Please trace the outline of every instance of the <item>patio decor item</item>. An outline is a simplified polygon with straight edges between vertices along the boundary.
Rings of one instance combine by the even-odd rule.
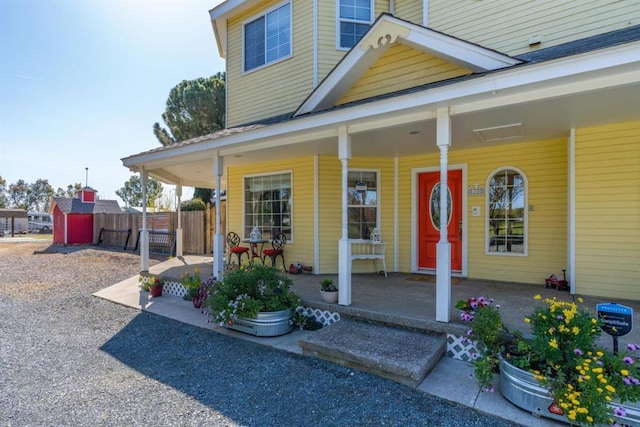
[[[227,274],[222,281],[217,281],[211,286],[210,293],[203,305],[205,311],[213,321],[226,327],[259,336],[276,336],[290,332],[293,326],[291,322],[293,311],[299,304],[299,300],[295,293],[290,289],[292,283],[290,279],[273,268],[255,264],[242,267]]]
[[[151,297],[158,297],[162,295],[163,285],[159,277],[155,277],[151,283],[149,285],[149,290]]]
[[[500,390],[506,398],[516,405],[540,415],[582,425],[611,425],[617,420],[623,420],[626,425],[640,426],[639,408],[625,402],[637,402],[640,398],[640,346],[630,343],[622,354],[612,354],[595,344],[601,333],[599,320],[584,308],[579,308],[576,303],[550,298],[544,300],[545,304],[536,306],[531,314],[523,319],[530,325],[531,339],[525,338],[522,332],[509,330],[502,321],[499,306],[483,296],[460,301],[456,304],[462,321],[472,322],[467,339],[475,343],[479,351],[473,355],[474,374],[482,388],[490,390],[494,373],[500,369],[501,377]],[[541,300],[541,296],[535,295],[534,300]]]
[[[324,302],[331,303],[336,303],[338,300],[338,289],[331,278],[326,278],[321,281],[321,288],[320,293],[322,298]]]

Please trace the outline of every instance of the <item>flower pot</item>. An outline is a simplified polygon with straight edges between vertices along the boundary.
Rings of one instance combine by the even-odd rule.
[[[259,312],[255,318],[246,318],[242,317],[234,320],[224,325],[226,328],[261,337],[270,337],[282,335],[290,332],[293,328],[291,320],[293,313],[292,309],[273,312]]]
[[[338,296],[339,292],[337,291],[320,291],[321,296],[324,302],[329,303],[336,303],[338,300]]]
[[[549,389],[543,386],[534,378],[534,374],[521,369],[511,364],[502,358],[500,361],[500,392],[505,398],[518,407],[535,415],[554,419],[569,423],[571,422],[563,413],[562,408],[555,404]],[[640,404],[629,402],[623,404],[615,403],[614,406],[623,408],[627,414],[623,417],[614,417],[619,424],[627,426],[633,426],[640,427]]]
[[[159,285],[155,284],[157,285],[150,285],[149,287],[150,295],[153,297],[158,297],[162,295],[163,285]]]

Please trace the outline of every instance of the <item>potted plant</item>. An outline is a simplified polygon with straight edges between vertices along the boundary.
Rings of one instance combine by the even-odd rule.
[[[598,346],[597,341],[601,333],[600,321],[584,308],[573,302],[560,301],[555,298],[544,299],[544,305],[537,305],[524,320],[530,327],[531,338],[525,338],[523,333],[509,330],[502,321],[498,305],[492,300],[480,297],[460,301],[456,304],[462,321],[472,323],[466,339],[476,344],[478,352],[473,354],[474,375],[484,390],[491,390],[494,373],[500,371],[500,390],[504,397],[520,407],[539,415],[581,425],[611,425],[618,421],[626,425],[637,425],[640,420],[630,421],[627,412],[638,415],[640,407],[624,402],[637,402],[640,398],[640,345],[629,344],[626,351],[615,355]],[[537,294],[533,299],[540,301],[541,297]]]
[[[334,283],[333,279],[329,278],[326,278],[321,281],[320,286],[321,286],[320,293],[322,298],[324,302],[331,303],[336,303],[338,300],[338,287]]]
[[[189,272],[184,272],[181,276],[181,283],[185,290],[183,297],[184,300],[193,301],[198,294],[202,283],[200,276],[200,271],[198,267],[195,267],[193,275]],[[195,308],[200,308],[199,306]],[[194,306],[196,305],[194,302]]]
[[[211,287],[210,292],[203,305],[205,313],[215,322],[228,328],[259,336],[273,336],[282,335],[292,330],[291,319],[293,315],[293,311],[299,304],[299,299],[291,289],[291,280],[273,268],[257,264],[242,267],[227,274],[222,281],[215,282]]]
[[[158,297],[162,295],[163,285],[163,284],[160,278],[156,276],[156,277],[151,278],[150,276],[149,286],[149,290],[151,297]]]

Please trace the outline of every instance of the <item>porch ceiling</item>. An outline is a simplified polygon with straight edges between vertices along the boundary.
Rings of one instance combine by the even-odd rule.
[[[597,90],[579,94],[553,97],[537,101],[516,102],[506,106],[482,108],[472,112],[465,112],[452,105],[452,143],[450,150],[457,150],[553,138],[567,137],[569,129],[638,119],[640,115],[640,84],[635,83],[602,90]],[[397,157],[438,152],[435,142],[435,119],[431,118],[433,106],[424,106],[422,115],[419,109],[407,110],[393,114],[383,114],[365,119],[349,121],[339,125],[349,127],[352,138],[352,156]],[[337,137],[330,134],[336,131],[338,125],[305,131],[302,140],[294,138],[277,146],[270,144],[260,144],[260,139],[254,144],[244,143],[234,154],[224,155],[224,167],[269,161],[290,157],[300,157],[312,155],[332,155],[337,157]],[[214,149],[204,148],[191,153],[151,162],[145,165],[150,175],[167,183],[176,183],[182,181],[182,185],[209,188],[215,187],[213,168]],[[521,123],[522,137],[500,141],[483,141],[474,134],[473,130],[507,125]],[[491,103],[491,98],[485,97],[477,101]],[[508,92],[493,96],[512,97]],[[226,188],[224,175],[222,188]],[[430,117],[426,119],[416,119],[416,117]]]

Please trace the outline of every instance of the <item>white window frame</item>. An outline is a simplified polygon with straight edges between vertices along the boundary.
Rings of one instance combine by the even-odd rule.
[[[342,51],[346,51],[350,50],[354,46],[348,47],[342,47],[340,43],[341,39],[340,34],[341,22],[346,22],[362,24],[367,23],[370,27],[373,22],[375,14],[375,4],[374,0],[370,0],[370,15],[368,21],[364,21],[353,19],[342,19],[340,16],[340,4],[341,0],[336,0],[336,49]]]
[[[294,185],[294,175],[292,170],[280,170],[282,171],[277,171],[246,175],[242,175],[242,233],[241,233],[243,240],[250,237],[244,233],[247,227],[246,222],[246,179],[249,178],[272,176],[276,175],[289,174],[291,183],[290,208],[290,233],[285,232],[288,243],[293,243],[294,239],[294,197],[293,193]]]
[[[247,19],[242,22],[242,74],[248,74],[285,60],[293,56],[293,6],[291,1],[285,1],[261,12]],[[270,62],[267,62],[266,53],[266,33],[265,36],[265,63],[246,71],[245,58],[245,40],[246,26],[263,17],[265,17],[265,21],[268,14],[286,5],[289,5],[289,34],[290,50],[289,55],[284,56]],[[265,32],[266,30],[266,23],[265,25]]]
[[[525,173],[519,168],[512,166],[502,166],[491,171],[486,180],[485,187],[485,255],[498,256],[524,257],[528,256],[528,200],[529,188],[528,179]],[[506,170],[510,170],[518,173],[523,179],[524,190],[523,211],[523,253],[513,252],[506,252],[490,251],[490,200],[490,185],[491,179],[498,173]]]
[[[348,168],[348,172],[376,172],[376,181],[377,203],[375,206],[376,210],[376,226],[382,234],[381,219],[381,187],[380,189],[381,182],[381,174],[380,169],[353,168],[352,168]],[[359,238],[349,238],[350,241],[355,242],[367,242],[367,239]],[[354,207],[359,207],[364,206],[362,205],[354,205],[348,204],[347,209]],[[371,205],[364,205],[366,207],[367,206],[371,207]]]

